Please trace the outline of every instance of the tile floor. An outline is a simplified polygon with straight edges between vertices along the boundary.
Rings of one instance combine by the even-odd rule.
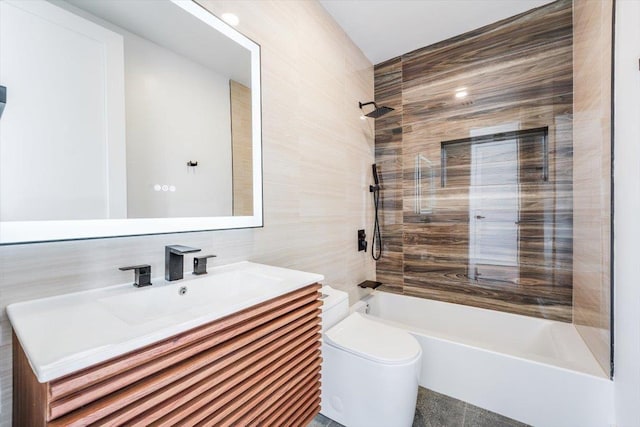
[[[413,427],[525,427],[527,425],[511,419],[439,393],[420,387],[418,397]],[[306,427],[341,427],[342,425],[320,414]]]

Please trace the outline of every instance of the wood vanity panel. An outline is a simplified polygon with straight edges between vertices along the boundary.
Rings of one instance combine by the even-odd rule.
[[[315,382],[320,380],[320,376],[319,374],[306,380],[303,380],[296,384],[288,383],[268,395],[256,408],[255,412],[263,414],[259,418],[255,418],[255,414],[249,414],[238,420],[237,424],[245,426],[255,426],[264,425],[264,420],[271,412],[267,413],[271,408],[278,409],[273,406],[279,401],[282,402],[296,400],[302,395],[307,393],[315,387]]]
[[[291,405],[278,417],[271,419],[265,420],[265,425],[270,426],[280,426],[289,424],[292,425],[302,425],[294,421],[304,417],[302,416],[310,411],[310,409],[317,406],[319,409],[320,401],[320,393],[319,392],[313,392],[299,398],[295,403]]]
[[[197,341],[194,345],[185,347],[177,352],[152,361],[147,365],[142,365],[131,370],[115,376],[95,385],[81,390],[60,400],[52,400],[50,419],[54,419],[83,406],[100,398],[108,396],[126,385],[132,384],[144,378],[155,378],[151,375],[164,369],[168,366],[173,366],[180,361],[198,355],[202,355],[198,360],[205,361],[221,357],[296,320],[297,312],[294,312],[278,317],[273,321],[252,329],[241,335],[246,325],[238,329],[231,328],[220,333],[220,337],[213,339]],[[225,342],[223,346],[215,347],[221,337],[239,335],[235,339]],[[322,304],[311,296],[301,299],[317,308]],[[267,313],[268,318],[279,314],[288,309],[284,307]],[[189,373],[188,369],[182,369],[175,373],[178,378]],[[159,387],[146,387],[143,392],[149,393]],[[192,370],[200,367],[203,363],[193,365]],[[124,396],[123,401],[130,401],[130,396]],[[296,308],[298,299],[291,305]],[[311,314],[311,319],[315,318]]]
[[[218,426],[226,418],[229,425],[235,425],[237,420],[246,414],[243,407],[250,399],[254,399],[272,381],[283,375],[287,381],[292,381],[300,374],[306,372],[315,374],[320,367],[320,349],[310,349],[290,360],[286,365],[278,365],[272,369],[268,368],[247,375],[243,374],[238,376],[239,379],[244,378],[243,382],[239,384],[230,384],[230,388],[223,385],[222,390],[215,390],[219,396],[212,396],[217,399],[204,396],[205,403],[198,411],[185,418],[181,416],[167,421],[163,420],[153,426],[173,426],[178,420],[185,425],[207,425]],[[140,426],[146,425],[142,422]]]
[[[126,421],[161,403],[160,413],[155,419],[169,412],[166,408],[181,401],[188,401],[197,397],[202,392],[222,382],[232,375],[251,365],[252,361],[241,358],[250,352],[260,348],[260,353],[275,351],[280,347],[291,347],[287,343],[291,336],[295,337],[302,332],[302,339],[310,340],[319,333],[320,328],[316,321],[318,312],[308,314],[265,337],[257,340],[246,347],[225,357],[226,348],[218,349],[200,355],[173,366],[158,374],[136,383],[73,413],[57,420],[55,425],[67,426],[88,421],[93,422],[99,420],[109,425],[117,425],[121,421]],[[283,337],[289,330],[295,332]],[[238,337],[243,340],[247,337]],[[171,399],[171,403],[165,403]],[[203,385],[204,380],[208,381]]]
[[[278,425],[276,420],[286,419],[290,419],[291,415],[299,405],[307,400],[311,400],[315,396],[320,397],[320,391],[310,388],[305,388],[298,394],[296,394],[294,399],[281,399],[278,404],[274,405],[260,417],[259,422],[251,424],[257,426],[263,426]]]
[[[163,341],[146,347],[103,363],[50,382],[50,393],[51,399],[57,399],[82,389],[145,363],[153,359],[174,351],[199,339],[216,334],[214,339],[225,340],[225,336],[219,334],[219,332],[231,326],[256,317],[253,321],[259,323],[261,318],[256,318],[267,312],[278,308],[286,310],[289,304],[301,297],[313,300],[313,296],[309,296],[305,287],[275,299],[270,300],[213,322],[199,327]],[[246,327],[250,329],[255,324],[247,324]]]
[[[319,396],[316,397],[302,414],[302,415],[294,418],[295,425],[305,426],[313,419],[320,409],[320,405],[321,401]],[[297,415],[300,411],[296,411]],[[278,425],[284,425],[283,423]]]
[[[303,417],[298,424],[298,425],[305,426],[309,424],[315,417],[319,412],[320,410],[320,402],[322,401],[318,397],[315,401],[315,405],[314,405],[309,409],[306,411]]]
[[[38,383],[24,355],[18,341],[14,337],[14,372],[16,396],[14,400],[14,426],[75,426],[98,425],[102,426],[135,425],[194,425],[199,422],[229,425],[243,419],[258,419],[265,413],[272,413],[290,391],[304,384],[305,388],[319,395],[320,345],[320,285],[314,284],[122,356],[46,384]],[[302,400],[295,398],[292,403],[303,417],[308,408],[299,406]]]
[[[254,373],[260,369],[262,365],[256,365],[255,356],[250,356],[228,370],[206,378],[192,386],[179,395],[162,402],[140,415],[133,421],[129,421],[130,425],[146,425],[157,421],[157,425],[170,425],[177,422],[186,423],[185,414],[191,414],[200,410],[205,405],[210,404],[209,408],[213,410],[225,404],[227,396],[215,402],[211,401],[229,391],[246,379],[246,376]],[[279,351],[277,357],[269,357],[270,362],[282,356]],[[283,362],[290,360],[286,358]]]
[[[255,415],[256,411],[254,409],[259,403],[284,384],[295,381],[300,377],[300,372],[306,372],[305,377],[319,372],[320,366],[320,352],[319,348],[315,348],[307,349],[304,353],[291,360],[290,365],[295,364],[303,367],[288,371],[287,366],[282,366],[277,369],[270,372],[265,372],[264,375],[269,375],[269,379],[276,379],[272,382],[251,380],[254,385],[246,394],[239,395],[234,398],[232,403],[226,406],[220,411],[207,417],[203,422],[204,425],[241,425],[240,420],[248,416]]]
[[[143,401],[127,406],[100,421],[106,425],[115,425],[131,419],[162,404],[158,412],[162,412],[155,418],[158,418],[177,407],[197,397],[206,390],[247,367],[246,363],[238,362],[238,357],[229,357],[220,364],[214,363],[204,369],[200,369],[194,374],[180,380],[176,386],[164,387],[149,395]],[[295,338],[292,342],[296,344],[312,338],[319,332],[319,325],[314,325],[311,329]],[[277,346],[281,345],[279,341],[266,346],[264,339],[256,342],[261,354],[267,354],[276,350]],[[175,367],[161,375],[169,380],[160,382],[175,382],[176,371],[180,371],[182,367]],[[155,385],[145,382],[132,386],[143,392]],[[202,381],[224,368],[223,375],[218,375],[215,379],[207,382]],[[119,399],[120,403],[128,404],[126,400]],[[302,331],[309,327],[305,325]],[[197,387],[191,387],[197,384]]]
[[[38,426],[45,425],[43,421],[46,417],[47,397],[47,385],[38,382],[30,366],[27,358],[14,332],[12,335],[13,349],[13,365],[14,369],[13,382],[13,427],[32,426]]]
[[[259,418],[250,422],[251,418],[255,418],[255,412],[242,415],[244,414],[232,414],[221,421],[216,417],[207,418],[203,423],[197,424],[204,426],[250,426],[289,425],[296,425],[291,418],[280,424],[270,424],[265,420],[271,417],[276,418],[273,411],[269,415],[261,414]],[[309,397],[313,395],[319,396],[319,391],[307,385],[295,389],[299,391],[294,394],[284,395],[276,402],[284,402],[281,406],[279,414],[281,415],[285,412],[284,407],[297,407]],[[311,378],[319,378],[319,366],[308,366],[304,371],[314,372],[318,373]],[[278,404],[271,406],[271,410],[277,408]],[[287,378],[282,379],[287,381]],[[263,393],[268,393],[268,390]]]

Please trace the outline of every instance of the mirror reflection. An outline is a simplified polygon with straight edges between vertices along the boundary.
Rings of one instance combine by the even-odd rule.
[[[7,87],[7,105],[0,123],[0,220],[5,221],[35,221],[101,219],[250,216],[254,212],[252,107],[253,103],[251,51],[169,1],[120,0],[12,1],[0,2],[0,84]]]

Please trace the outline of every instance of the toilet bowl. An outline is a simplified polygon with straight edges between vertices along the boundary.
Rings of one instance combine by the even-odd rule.
[[[358,311],[349,315],[348,294],[325,285],[322,289],[323,296],[322,323],[323,334],[322,343],[321,414],[348,427],[407,427],[412,425],[417,397],[422,352],[417,340],[406,331],[379,322]]]

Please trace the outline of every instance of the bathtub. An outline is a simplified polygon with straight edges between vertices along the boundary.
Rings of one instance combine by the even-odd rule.
[[[423,359],[419,382],[422,386],[534,426],[567,427],[602,427],[614,425],[613,384],[600,367],[574,328],[571,324],[378,291],[374,291],[363,299],[371,319],[406,329],[416,337],[422,347]]]

